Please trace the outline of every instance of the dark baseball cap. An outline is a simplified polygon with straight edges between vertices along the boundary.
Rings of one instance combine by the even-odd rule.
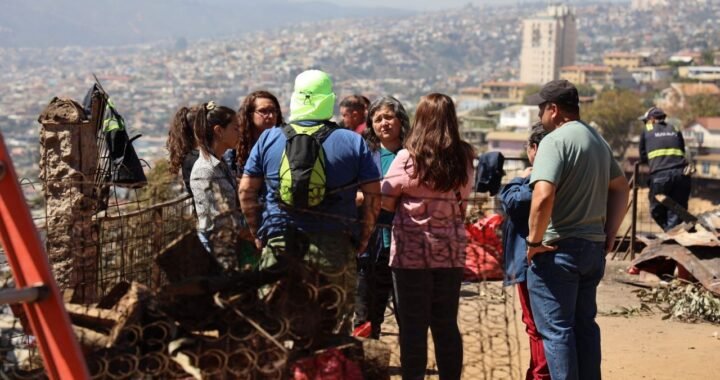
[[[646,112],[646,113],[639,117],[638,120],[640,120],[644,122],[648,122],[646,121],[651,118],[656,119],[664,119],[666,116],[665,112],[661,109],[656,107],[650,107]]]
[[[527,103],[531,105],[537,105],[548,102],[578,106],[579,104],[579,95],[577,89],[573,84],[566,80],[554,80],[547,83],[541,88],[540,92],[529,96]]]

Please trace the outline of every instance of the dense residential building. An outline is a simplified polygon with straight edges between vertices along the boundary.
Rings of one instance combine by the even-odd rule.
[[[659,7],[666,7],[671,4],[670,0],[631,0],[631,10],[642,11],[648,10]]]
[[[245,94],[258,89],[267,89],[279,97],[282,110],[287,112],[293,77],[306,68],[320,68],[332,73],[338,95],[361,93],[373,99],[381,95],[394,95],[411,111],[420,96],[435,91],[456,95],[458,111],[513,105],[527,89],[482,85],[519,80],[524,32],[520,26],[540,13],[548,14],[547,7],[536,3],[507,2],[500,6],[471,6],[435,12],[423,12],[405,17],[352,18],[304,23],[235,35],[202,39],[190,38],[182,49],[171,40],[150,41],[141,44],[121,46],[22,48],[0,47],[0,128],[24,176],[37,177],[38,115],[54,96],[82,99],[97,74],[130,128],[131,135],[143,134],[136,144],[142,158],[150,163],[167,155],[164,145],[168,122],[179,106],[214,100],[237,109]],[[720,8],[720,2],[673,0],[673,4],[696,4],[669,8],[650,8],[642,12],[632,11],[626,2],[574,2],[573,9],[577,32],[577,63],[603,64],[607,52],[632,52],[647,56],[650,65],[657,66],[677,51],[704,52],[716,48],[715,62],[720,62]],[[480,152],[486,150],[483,135],[496,127],[502,111],[490,112],[491,118],[472,111],[464,117],[463,127]],[[675,71],[668,66],[654,67],[642,66],[628,72],[645,91],[666,87]],[[538,33],[547,44],[547,28]],[[582,97],[580,102],[591,101],[591,97]]]
[[[468,87],[460,89],[458,95],[455,97],[456,107],[459,112],[485,108],[490,105],[490,101],[485,98],[482,87]]]
[[[702,53],[698,51],[690,51],[684,50],[674,54],[669,57],[669,62],[676,64],[683,65],[700,65],[704,64]]]
[[[633,69],[629,70],[630,74],[636,83],[643,84],[654,83],[668,80],[672,78],[673,73],[672,69],[668,66],[646,66]]]
[[[460,131],[462,138],[473,146],[477,152],[482,152],[486,150],[486,135],[496,128],[497,120],[494,116],[475,115],[473,111],[460,111],[457,116],[460,123]]]
[[[720,154],[708,154],[694,157],[695,168],[696,170],[695,176],[706,179],[717,180],[720,176]]]
[[[649,58],[649,54],[626,52],[608,52],[603,57],[603,65],[613,68],[622,68],[628,70],[634,69],[645,66],[648,66]]]
[[[495,81],[491,82],[486,82],[482,83],[481,88],[483,99],[488,100],[494,104],[517,104],[522,102],[526,94],[525,91],[527,84],[519,82],[502,82]]]
[[[500,151],[507,157],[521,157],[525,152],[525,143],[527,142],[528,136],[527,132],[512,132],[494,131],[489,133],[485,136],[488,146],[488,150],[493,151]]]
[[[533,124],[539,121],[538,112],[538,106],[518,105],[513,105],[500,111],[499,116],[498,129],[513,130],[519,132],[523,132],[528,133]]]
[[[720,82],[720,66],[684,66],[678,68],[678,75],[680,78],[691,79],[700,81],[713,82]]]
[[[577,85],[589,85],[594,87],[599,90],[605,87],[614,87],[613,69],[608,66],[598,65],[575,65],[573,66],[565,66],[560,69],[560,78],[567,80]]]
[[[533,84],[542,84],[559,78],[560,67],[575,65],[577,38],[577,26],[574,12],[564,5],[550,5],[545,11],[527,19],[523,20],[523,31],[522,48],[520,62],[520,78],[521,82]]]

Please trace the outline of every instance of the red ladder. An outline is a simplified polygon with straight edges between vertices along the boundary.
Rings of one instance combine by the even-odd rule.
[[[10,265],[17,289],[0,291],[0,303],[21,303],[39,347],[45,366],[46,375],[52,380],[69,379],[76,380],[89,379],[89,374],[78,343],[74,334],[55,280],[52,276],[46,254],[34,224],[17,180],[15,171],[3,138],[0,132],[0,242],[4,248],[7,260]]]

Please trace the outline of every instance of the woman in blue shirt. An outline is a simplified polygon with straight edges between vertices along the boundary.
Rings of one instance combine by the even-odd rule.
[[[388,264],[390,248],[390,226],[378,226],[368,246],[368,250],[358,258],[358,283],[356,299],[356,313],[355,326],[357,327],[367,322],[371,322],[371,329],[370,338],[379,339],[385,311],[392,289],[392,275]],[[363,134],[369,148],[372,152],[374,161],[384,177],[398,151],[403,147],[404,138],[408,134],[410,126],[409,116],[401,103],[393,97],[387,96],[375,100],[369,107],[366,122],[367,127]],[[378,220],[379,224],[389,225],[392,219],[391,215],[386,215],[385,220]]]

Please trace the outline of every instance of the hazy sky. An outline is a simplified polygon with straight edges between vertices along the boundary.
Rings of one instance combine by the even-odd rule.
[[[488,5],[520,3],[544,2],[550,2],[547,0],[324,0],[333,3],[343,5],[362,6],[369,7],[374,6],[418,10],[433,10],[459,7],[470,3],[476,5]],[[564,0],[565,3],[578,3],[583,2],[583,0]],[[630,0],[603,0],[607,2],[621,2]],[[290,0],[296,2],[303,2],[309,0]]]
[[[357,6],[370,7],[374,6],[418,10],[434,10],[458,7],[470,3],[478,5],[483,4],[491,4],[506,3],[518,0],[324,0],[339,5]],[[306,0],[291,0],[297,2],[308,1]]]

